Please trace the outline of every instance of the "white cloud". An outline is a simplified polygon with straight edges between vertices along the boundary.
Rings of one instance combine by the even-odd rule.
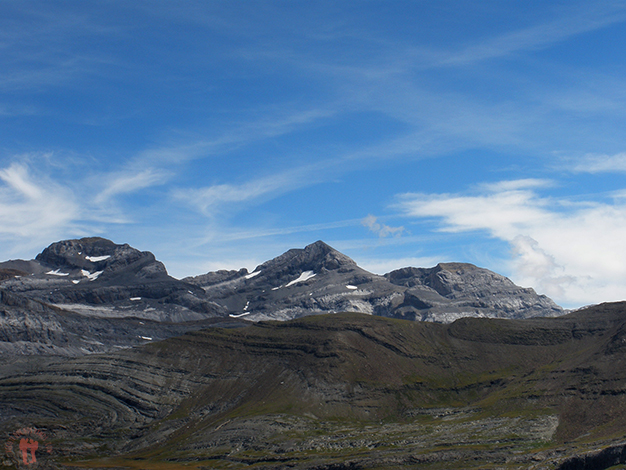
[[[218,240],[223,242],[228,241],[248,240],[262,238],[271,238],[300,233],[311,233],[349,227],[358,226],[361,220],[356,219],[349,219],[340,221],[317,224],[312,224],[296,226],[278,227],[258,227],[233,230],[233,229],[222,227],[211,229],[206,229],[201,243],[205,244],[209,243],[213,244]]]
[[[588,173],[624,172],[626,172],[626,152],[622,152],[614,155],[588,155],[578,161],[571,170],[575,172]]]
[[[525,235],[519,235],[510,241],[514,258],[513,266],[514,270],[521,279],[539,279],[543,288],[544,293],[553,298],[563,298],[565,294],[565,287],[572,285],[577,281],[575,277],[562,274],[564,272],[564,268],[558,264],[553,256],[545,252],[539,245],[537,241],[530,237]]]
[[[442,194],[437,195],[407,194],[400,196],[399,208],[408,216],[420,218],[433,217],[443,220],[439,230],[453,232],[485,231],[492,237],[508,242],[511,247],[511,262],[512,278],[516,282],[552,296],[556,301],[568,306],[626,299],[626,245],[622,242],[626,236],[626,201],[617,198],[611,203],[573,202],[542,197],[530,188],[535,184],[528,180],[485,186],[479,195]]]
[[[262,107],[254,111],[254,116],[249,119],[227,125],[218,131],[217,136],[211,139],[203,138],[192,138],[185,142],[165,144],[159,147],[147,149],[139,153],[137,157],[137,163],[143,162],[178,165],[183,162],[210,157],[221,156],[249,144],[280,136],[305,127],[316,125],[321,121],[332,116],[337,112],[334,108],[327,106],[313,107],[309,109],[300,109],[292,105],[288,104],[284,106]],[[201,134],[211,133],[206,129],[202,129]]]
[[[531,51],[545,48],[574,36],[606,27],[613,24],[623,22],[626,18],[623,6],[616,4],[598,5],[583,9],[549,22],[514,31],[485,41],[480,43],[471,45],[458,53],[453,54],[441,61],[441,65],[461,65],[494,58],[498,58],[522,51]]]
[[[130,171],[121,172],[111,175],[105,179],[105,187],[94,199],[97,204],[102,204],[107,202],[111,199],[116,196],[135,192],[148,187],[163,183],[167,179],[168,175],[165,171],[153,169],[148,169],[134,173]]]
[[[397,237],[401,236],[402,232],[405,230],[403,226],[397,227],[392,227],[378,222],[376,217],[370,214],[361,221],[362,225],[368,228],[372,232],[378,235],[379,237],[384,238],[391,235]]]
[[[78,230],[73,224],[80,216],[80,209],[72,192],[46,178],[33,176],[26,165],[15,163],[0,170],[0,179],[4,184],[0,186],[0,236],[4,242],[15,247],[32,247],[54,240],[59,234]]]
[[[184,190],[177,190],[174,195],[178,199],[183,200],[198,208],[203,213],[208,216],[212,216],[226,205],[232,203],[241,203],[250,201],[261,197],[278,190],[281,188],[280,183],[270,178],[253,181],[239,185],[223,184],[210,186],[204,188]]]
[[[0,260],[15,256],[30,258],[34,251],[55,241],[78,236],[86,236],[101,233],[111,224],[121,224],[130,222],[126,211],[118,208],[112,202],[116,196],[138,191],[162,182],[167,176],[166,172],[150,169],[136,172],[122,171],[116,173],[102,174],[79,178],[74,171],[72,181],[57,179],[43,173],[43,168],[51,169],[49,160],[52,154],[38,154],[34,155],[20,155],[20,162],[0,169],[0,249]],[[102,190],[94,196],[94,187]]]
[[[552,187],[554,184],[551,180],[528,178],[527,179],[507,180],[494,183],[483,183],[478,187],[491,192],[496,192],[520,190],[526,189]]]
[[[319,179],[323,179],[323,174],[317,171],[317,176],[312,175],[313,166],[294,169],[268,176],[260,177],[238,185],[232,184],[219,184],[197,189],[180,189],[173,192],[174,197],[195,207],[207,216],[213,216],[220,212],[227,207],[232,208],[233,204],[240,205],[247,203],[257,203],[295,189],[301,188],[316,183]]]

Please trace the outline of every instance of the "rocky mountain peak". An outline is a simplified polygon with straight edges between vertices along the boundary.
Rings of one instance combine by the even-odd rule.
[[[150,277],[168,275],[164,265],[156,260],[154,255],[149,252],[142,252],[126,244],[119,245],[107,239],[98,237],[85,238],[60,241],[52,244],[42,251],[35,259],[41,263],[56,269],[73,270],[102,271],[104,277],[118,272],[130,268],[142,277]]]
[[[67,268],[91,268],[94,264],[101,263],[114,255],[118,247],[125,247],[131,248],[127,245],[117,245],[111,241],[103,238],[95,237],[88,238],[65,240],[53,243],[36,256],[36,260],[52,267]]]
[[[292,274],[300,272],[311,271],[315,273],[326,271],[338,270],[342,268],[352,269],[357,264],[350,258],[336,250],[322,241],[317,241],[301,249],[291,249],[282,255],[263,264],[257,269],[278,271],[285,274]]]
[[[476,290],[490,288],[516,287],[512,281],[505,277],[483,268],[467,263],[440,263],[432,268],[419,268],[409,267],[396,270],[385,275],[389,281],[396,285],[408,287],[424,286],[433,289],[441,295],[450,296],[455,291],[460,290],[467,291],[467,289]]]
[[[563,314],[563,310],[545,295],[537,295],[533,289],[518,286],[506,277],[486,269],[467,263],[441,263],[431,268],[419,268],[409,267],[396,270],[384,275],[393,284],[408,288],[404,298],[417,298],[429,305],[435,305],[429,292],[435,293],[455,305],[459,310],[467,312],[473,310],[477,315],[490,310],[494,314],[485,314],[488,316],[495,315],[507,318],[525,318],[535,316],[555,316]],[[450,320],[456,319],[456,315],[448,316]],[[413,300],[410,305],[418,305]]]
[[[292,249],[279,256],[260,265],[251,274],[244,268],[237,271],[220,271],[180,280],[169,277],[163,263],[156,260],[152,253],[138,250],[126,244],[119,245],[103,238],[93,237],[54,242],[33,260],[11,260],[0,264],[0,280],[3,288],[39,301],[69,308],[81,314],[108,316],[137,316],[161,320],[195,320],[213,316],[229,316],[254,321],[277,319],[284,320],[316,314],[347,311],[414,320],[449,322],[465,316],[481,316],[511,318],[560,315],[564,312],[547,297],[538,295],[531,289],[519,287],[505,277],[467,263],[442,263],[432,268],[404,268],[380,277],[359,267],[353,260],[322,241],[317,241],[303,248]]]
[[[510,279],[489,270],[467,263],[441,263],[433,268],[426,279],[426,283],[437,290],[440,294],[450,296],[456,297],[455,292],[463,290],[465,295],[469,292],[473,293],[478,292],[484,292],[494,290],[500,291],[503,289],[518,289],[522,291],[525,290],[516,286]]]

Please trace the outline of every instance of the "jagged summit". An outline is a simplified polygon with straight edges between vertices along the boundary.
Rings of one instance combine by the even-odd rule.
[[[464,290],[470,285],[481,288],[490,287],[500,288],[505,287],[517,287],[512,281],[503,276],[483,268],[478,267],[472,264],[454,262],[456,263],[440,263],[432,268],[423,268],[407,267],[396,270],[384,275],[393,284],[409,287],[424,286],[432,288],[442,295],[446,296],[457,290]]]
[[[399,269],[384,275],[392,284],[407,288],[405,298],[420,299],[420,310],[424,312],[438,308],[441,314],[453,319],[459,317],[454,311],[478,313],[476,316],[496,316],[506,318],[524,318],[538,316],[557,316],[563,313],[562,309],[545,295],[537,295],[533,289],[520,287],[504,276],[468,263],[441,263],[432,268],[419,268],[409,267]],[[489,311],[497,313],[489,315]]]
[[[110,240],[99,237],[89,237],[87,238],[66,240],[53,243],[36,256],[36,260],[53,266],[66,267],[90,267],[93,263],[92,258],[107,258],[113,255],[118,247],[122,246],[130,248],[128,245],[117,245]]]
[[[301,249],[290,249],[285,253],[259,266],[255,271],[272,270],[280,274],[289,274],[297,272],[312,271],[316,273],[344,268],[354,267],[357,264],[352,259],[336,250],[322,241],[317,241]]]

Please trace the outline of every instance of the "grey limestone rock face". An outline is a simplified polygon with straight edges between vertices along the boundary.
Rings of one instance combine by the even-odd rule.
[[[526,318],[538,316],[557,316],[564,313],[563,309],[546,296],[537,294],[533,289],[520,287],[507,278],[491,271],[466,263],[441,263],[432,268],[403,268],[384,275],[390,282],[396,285],[408,288],[404,296],[422,300],[427,307],[418,310],[428,310],[434,321],[446,321],[445,318],[455,319],[455,312],[468,312],[473,314],[463,316],[479,316],[501,318]]]
[[[413,320],[449,322],[465,316],[509,318],[525,318],[537,316],[556,316],[565,312],[548,297],[538,295],[531,289],[519,287],[507,278],[467,263],[443,263],[431,268],[403,268],[380,277],[360,268],[354,261],[323,242],[318,241],[302,249],[292,249],[282,255],[259,266],[250,274],[246,270],[212,273],[184,280],[202,287],[211,298],[228,310],[233,317],[243,317],[253,321],[273,319],[286,320],[314,314],[348,311]]]
[[[168,279],[166,268],[161,262],[157,261],[151,252],[143,252],[131,247],[127,244],[117,245],[111,241],[101,238],[93,237],[76,240],[69,240],[53,243],[34,259],[48,266],[68,270],[66,271],[83,270],[91,272],[102,272],[100,276],[104,279],[113,277],[117,275],[128,275],[132,273],[140,278],[153,279]]]
[[[302,249],[292,249],[280,256],[260,265],[251,273],[244,271],[223,273],[221,277],[207,275],[185,279],[189,282],[203,287],[209,297],[229,311],[231,317],[244,317],[249,320],[287,320],[315,314],[349,311],[371,314],[376,314],[376,305],[396,295],[396,288],[382,277],[368,272],[357,266],[354,261],[323,242],[318,241]]]
[[[0,355],[21,356],[37,355],[42,356],[81,356],[86,354],[112,352],[180,335],[190,331],[216,326],[225,327],[234,327],[245,326],[244,322],[231,319],[211,318],[194,322],[162,322],[131,317],[120,318],[86,317],[78,313],[65,310],[0,288]]]

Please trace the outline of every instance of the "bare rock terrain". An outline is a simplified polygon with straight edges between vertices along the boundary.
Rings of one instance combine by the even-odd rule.
[[[450,322],[462,317],[527,318],[537,316],[556,316],[564,313],[562,309],[546,296],[536,294],[532,289],[519,287],[503,276],[467,263],[444,263],[432,268],[406,268],[381,276],[365,271],[352,260],[319,240],[303,249],[293,249],[278,257],[259,266],[251,274],[245,270],[224,272],[183,279],[185,281],[202,287],[211,299],[231,312],[231,316],[244,317],[249,320],[286,320],[314,314],[349,311],[389,317],[423,321]]]

